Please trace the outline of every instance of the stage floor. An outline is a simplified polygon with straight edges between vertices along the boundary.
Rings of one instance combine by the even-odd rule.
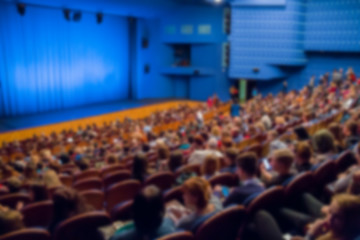
[[[198,104],[198,102],[184,100],[162,99],[149,99],[145,100],[132,101],[128,100],[82,107],[52,112],[16,117],[6,118],[0,119],[0,141],[11,141],[17,139],[21,139],[32,136],[34,133],[39,134],[44,133],[48,134],[52,131],[59,131],[65,128],[73,128],[82,125],[94,123],[101,124],[105,121],[110,121],[127,117],[134,118],[140,118],[148,115],[157,110],[167,109],[176,106],[181,103]]]

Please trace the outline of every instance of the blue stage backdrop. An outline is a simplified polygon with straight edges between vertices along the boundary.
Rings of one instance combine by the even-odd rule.
[[[97,25],[95,14],[85,13],[79,22],[66,21],[61,9],[47,9],[35,7],[26,7],[26,12],[24,16],[20,16],[14,4],[0,3],[0,116],[13,116],[61,109],[94,103],[124,99],[128,98],[128,80],[128,23],[125,17],[105,15],[102,23]]]

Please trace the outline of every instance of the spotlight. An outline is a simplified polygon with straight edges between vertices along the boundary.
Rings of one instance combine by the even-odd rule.
[[[19,3],[17,5],[17,10],[20,15],[23,16],[25,15],[25,4]]]
[[[101,13],[97,13],[96,16],[96,20],[98,24],[101,24],[103,21],[103,14]]]
[[[73,21],[77,22],[81,20],[81,16],[82,16],[80,11],[78,11],[74,13],[73,17]]]
[[[64,9],[63,11],[64,17],[67,21],[70,21],[70,10],[68,9]]]

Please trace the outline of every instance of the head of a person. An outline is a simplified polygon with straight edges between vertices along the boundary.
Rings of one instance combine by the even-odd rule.
[[[309,163],[311,159],[312,155],[312,152],[310,146],[307,142],[299,142],[295,147],[295,160],[296,164],[302,165],[301,164]]]
[[[35,179],[37,176],[37,167],[35,163],[31,162],[29,162],[26,166],[24,170],[24,174],[23,172],[25,178],[28,179]]]
[[[145,154],[146,153],[150,151],[150,147],[149,144],[145,143],[142,145],[142,150]]]
[[[34,182],[36,183],[32,183],[30,187],[32,197],[32,201],[34,202],[38,202],[48,200],[48,191],[44,183],[40,182]]]
[[[106,161],[108,165],[113,165],[118,163],[118,160],[115,155],[112,154],[108,156],[107,157]]]
[[[347,122],[344,128],[344,134],[347,136],[357,136],[358,134],[358,125],[357,123],[353,121],[348,121],[350,122]]]
[[[359,236],[360,216],[360,197],[355,195],[345,194],[334,195],[329,208],[329,215],[327,219],[331,232],[333,236],[339,239],[354,239]]]
[[[81,171],[84,171],[90,168],[90,161],[86,158],[81,158],[78,162],[77,160],[77,165]]]
[[[9,191],[9,193],[16,193],[20,192],[21,188],[22,188],[22,184],[21,180],[17,177],[13,176],[14,177],[11,177],[5,181],[5,185],[6,185]]]
[[[5,207],[0,206],[0,236],[14,231],[20,230],[25,227],[24,226],[22,219],[24,219],[19,211],[12,210]]]
[[[146,155],[142,153],[139,153],[135,155],[133,162],[132,174],[134,178],[142,182],[145,180],[146,175],[148,171],[148,165],[146,157]]]
[[[201,149],[201,147],[202,149],[204,145],[204,141],[202,136],[200,135],[196,135],[194,138],[194,144],[195,148]]]
[[[63,165],[70,163],[70,157],[66,154],[61,154],[60,156],[60,160]]]
[[[152,232],[158,228],[162,223],[165,211],[163,197],[161,193],[160,189],[153,185],[151,185],[146,187],[140,192],[135,196],[132,209],[133,213],[133,217],[136,229],[140,234],[146,234]]]
[[[163,160],[164,159],[168,159],[169,157],[169,153],[170,155],[169,149],[165,144],[161,144],[158,148],[158,158]]]
[[[210,138],[207,143],[207,145],[209,149],[216,150],[218,145],[218,142],[216,138]]]
[[[275,150],[272,156],[271,164],[274,171],[275,171],[280,175],[290,174],[291,167],[294,161],[294,156],[293,152],[289,149],[278,149],[280,150]]]
[[[183,197],[186,207],[196,212],[197,211],[205,209],[208,205],[211,197],[211,189],[210,185],[206,179],[199,177],[193,177],[189,179],[183,184]]]
[[[84,213],[90,210],[91,210],[91,208],[76,190],[66,187],[59,187],[54,193],[52,197],[54,214],[53,215],[53,221],[58,222],[74,216],[78,214]]]
[[[238,156],[236,160],[237,168],[237,174],[241,180],[244,180],[252,178],[256,175],[257,171],[257,157],[255,153],[253,152],[247,152]]]
[[[175,172],[181,165],[182,167],[183,161],[183,156],[182,152],[178,150],[171,153],[170,156],[168,164],[169,169],[171,172]]]
[[[211,176],[215,174],[219,169],[219,160],[216,156],[212,155],[209,155],[205,157],[202,167],[202,171],[203,175],[207,176]]]
[[[47,170],[44,174],[43,176],[43,180],[47,188],[53,188],[62,186],[62,184],[58,175],[55,171],[51,170]]]
[[[226,165],[231,166],[235,166],[236,164],[236,160],[238,153],[238,151],[234,148],[228,148],[225,152],[225,159]]]
[[[328,130],[324,129],[316,132],[313,138],[313,142],[315,151],[318,153],[323,154],[332,153],[335,149],[335,145],[334,136]]]
[[[341,142],[343,139],[343,132],[341,127],[340,124],[334,122],[329,125],[328,129],[332,134],[333,135],[335,140],[339,142]]]

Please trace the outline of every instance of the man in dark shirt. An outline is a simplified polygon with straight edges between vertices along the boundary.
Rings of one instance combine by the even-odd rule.
[[[238,152],[235,148],[230,148],[226,150],[225,155],[225,160],[226,166],[222,169],[221,170],[222,173],[231,173],[235,174],[236,172],[237,167],[236,164],[236,160]]]
[[[251,195],[255,193],[259,193],[265,190],[263,183],[256,177],[257,167],[257,161],[256,154],[252,152],[248,152],[241,155],[236,160],[237,164],[237,168],[236,172],[238,176],[241,181],[241,186],[234,189],[224,202],[224,208],[232,204],[241,204]]]
[[[266,181],[266,186],[269,187],[279,185],[285,185],[293,178],[294,174],[291,170],[293,162],[294,162],[294,155],[290,149],[281,149],[274,151],[271,162],[271,165],[275,175],[273,175],[266,170],[264,166],[261,167],[261,172]]]
[[[356,122],[350,121],[345,125],[344,132],[344,133],[346,137],[345,141],[346,143],[346,148],[348,148],[358,143],[360,139],[360,138],[358,135],[358,126]]]

